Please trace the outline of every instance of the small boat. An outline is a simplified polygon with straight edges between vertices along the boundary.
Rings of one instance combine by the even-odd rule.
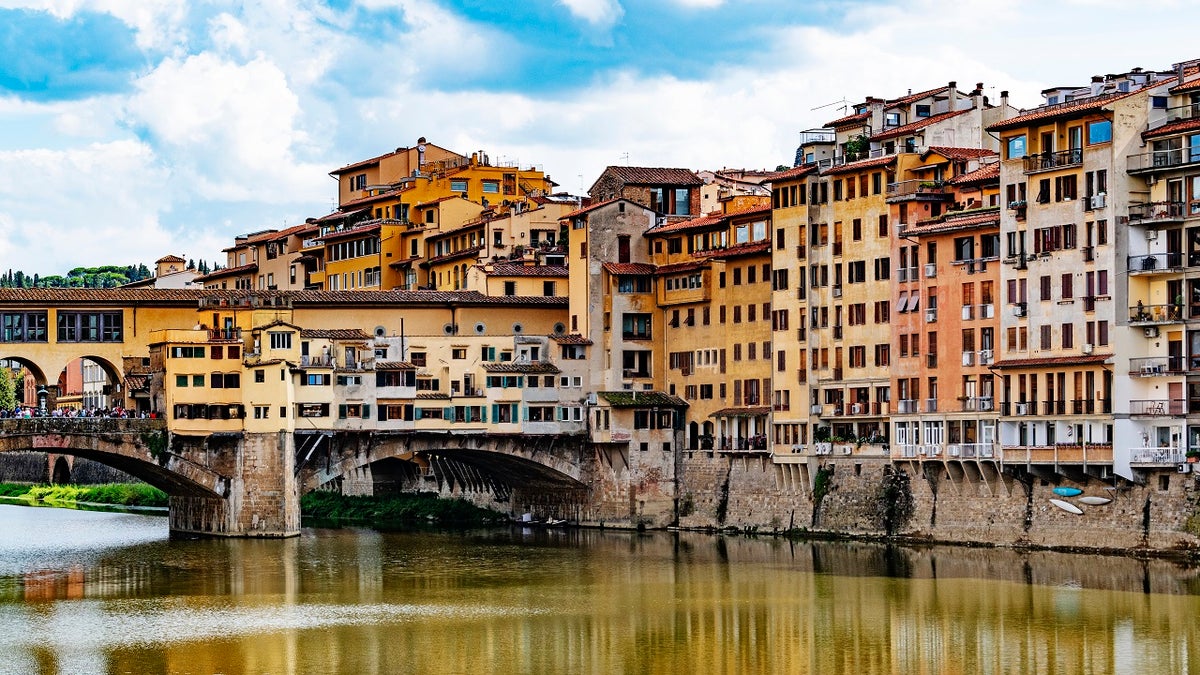
[[[1059,496],[1072,497],[1082,494],[1082,490],[1074,487],[1054,487],[1053,492]]]
[[[1110,498],[1098,496],[1085,496],[1079,498],[1078,502],[1088,505],[1096,506],[1108,504],[1112,501]]]
[[[1076,515],[1082,515],[1083,511],[1078,507],[1068,502],[1058,499],[1053,499],[1049,499],[1050,503],[1063,510]]]

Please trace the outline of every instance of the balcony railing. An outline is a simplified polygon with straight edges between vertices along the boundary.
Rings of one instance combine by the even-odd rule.
[[[1196,103],[1192,103],[1165,109],[1165,115],[1160,119],[1147,123],[1147,130],[1153,130],[1167,124],[1189,119],[1200,117],[1200,104]]]
[[[952,443],[947,445],[947,456],[952,458],[975,459],[990,459],[995,457],[995,448],[993,444],[989,443]]]
[[[900,414],[911,414],[917,412],[917,401],[914,399],[903,399],[898,402],[898,407],[897,412]]]
[[[1130,174],[1143,173],[1150,173],[1200,163],[1200,147],[1183,147],[1175,149],[1160,150],[1129,156],[1127,162],[1127,169]]]
[[[919,180],[913,179],[888,184],[886,190],[886,198],[888,202],[894,202],[914,199],[918,200],[941,199],[946,198],[943,181],[937,181]]]
[[[1179,447],[1168,446],[1164,447],[1136,447],[1130,449],[1130,464],[1158,464],[1169,465],[1182,463],[1186,461],[1185,451]]]
[[[1130,400],[1130,416],[1156,417],[1178,416],[1186,414],[1187,405],[1185,399],[1151,399],[1147,400]]]
[[[209,329],[208,334],[209,341],[242,341],[242,331],[238,328],[231,328],[229,329]]]
[[[1029,174],[1082,164],[1082,148],[1075,148],[1056,152],[1047,152],[1024,158],[1024,172]]]
[[[1076,415],[1107,414],[1111,414],[1112,410],[1112,399],[1076,399],[1071,401],[1070,414]]]
[[[938,408],[938,398],[926,398],[925,401],[925,412],[937,412]]]
[[[984,397],[965,397],[961,399],[962,403],[962,410],[968,412],[985,412],[994,410],[995,406],[994,397],[988,396]]]
[[[1174,323],[1182,321],[1183,306],[1174,304],[1159,304],[1149,305],[1139,302],[1138,304],[1129,308],[1130,325],[1150,325]]]
[[[990,349],[979,350],[979,364],[982,366],[986,366],[991,365],[994,361],[994,351]]]
[[[1132,255],[1127,257],[1127,270],[1132,274],[1162,272],[1177,272],[1182,271],[1184,264],[1183,253],[1156,253],[1152,254]]]
[[[1046,401],[1042,402],[1042,414],[1049,416],[1065,415],[1067,406],[1065,400],[1058,400],[1056,401]]]
[[[1178,375],[1186,373],[1186,359],[1181,356],[1161,356],[1154,357],[1131,358],[1129,374],[1133,376],[1148,376]]]
[[[1156,202],[1132,203],[1128,206],[1128,219],[1130,225],[1144,225],[1157,222],[1167,223],[1176,221],[1185,217],[1187,213],[1187,203],[1179,201],[1158,201]]]

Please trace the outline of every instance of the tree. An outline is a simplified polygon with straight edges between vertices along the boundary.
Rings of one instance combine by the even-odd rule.
[[[16,404],[16,384],[12,370],[6,363],[0,370],[0,409],[7,410],[12,410]]]

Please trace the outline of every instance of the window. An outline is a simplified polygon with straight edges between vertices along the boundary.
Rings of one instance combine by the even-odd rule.
[[[254,383],[265,383],[265,370],[260,368],[261,369],[255,369],[254,374]]]
[[[304,377],[301,380],[301,386],[330,386],[331,378],[329,373],[306,373]]]
[[[1109,142],[1112,140],[1112,126],[1111,121],[1105,120],[1092,122],[1087,124],[1088,140],[1089,144],[1095,144]]]
[[[504,295],[509,296],[516,296],[516,281],[504,281]]]
[[[618,293],[649,293],[651,285],[649,276],[620,276],[618,279]]]
[[[1019,159],[1023,157],[1027,154],[1026,143],[1026,138],[1023,134],[1008,139],[1006,143],[1007,155],[1007,159]]]
[[[291,349],[293,332],[273,331],[268,332],[269,338],[270,349],[275,350]]]
[[[240,373],[210,373],[210,387],[215,389],[218,388],[240,388]]]
[[[931,117],[931,106],[927,104],[916,104],[915,107],[915,117]]]
[[[0,315],[0,322],[3,326],[0,330],[0,342],[47,342],[47,312],[43,311],[34,312],[5,312]],[[62,335],[61,330],[59,340],[64,342]]]
[[[466,192],[468,189],[468,179],[451,179],[450,184],[450,188],[452,192]]]
[[[482,191],[485,194],[500,194],[500,181],[493,179],[485,179],[481,181]]]
[[[122,312],[63,312],[57,314],[58,342],[119,342],[123,340],[122,329]],[[27,328],[25,333],[28,339],[29,332]],[[4,332],[7,334],[7,325]],[[27,339],[23,341],[34,341]]]
[[[622,331],[624,339],[649,339],[651,336],[652,316],[648,313],[627,313],[622,315]]]

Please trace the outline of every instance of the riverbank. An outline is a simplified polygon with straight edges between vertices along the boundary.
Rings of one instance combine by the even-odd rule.
[[[140,483],[125,483],[83,486],[77,485],[44,485],[4,483],[0,485],[0,497],[23,500],[32,503],[42,503],[53,505],[97,504],[130,507],[167,508],[169,501],[168,495],[160,490],[149,485]]]
[[[405,494],[382,496],[346,496],[329,492],[312,492],[301,497],[301,513],[303,520],[336,526],[344,524],[361,525],[379,529],[390,529],[420,525],[435,525],[441,527],[468,528],[502,525],[510,521],[506,514],[476,506],[464,500],[439,498],[432,494]]]

